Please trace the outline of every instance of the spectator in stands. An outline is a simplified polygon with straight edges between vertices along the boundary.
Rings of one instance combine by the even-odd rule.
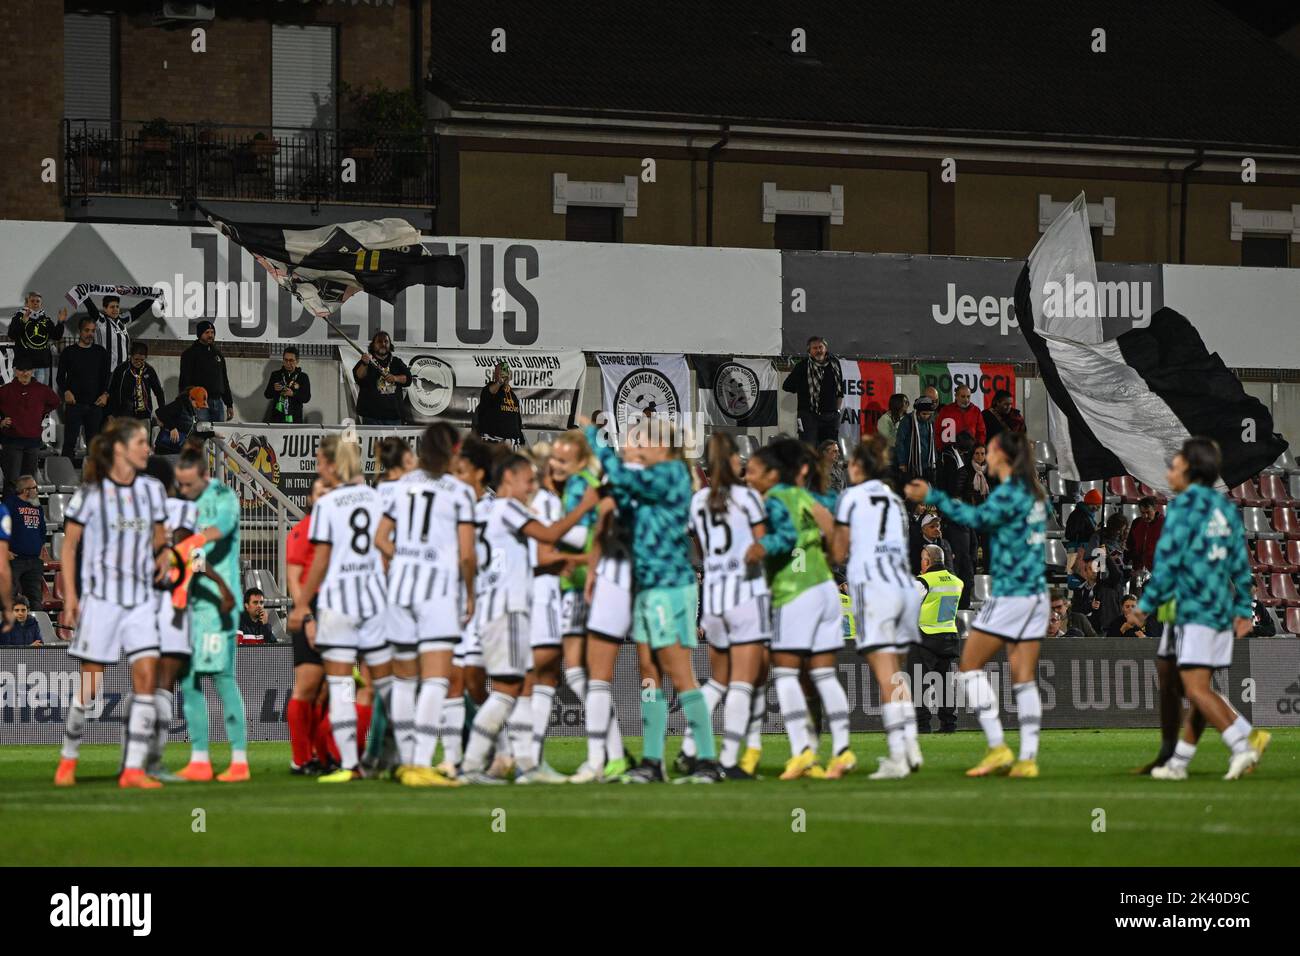
[[[933,483],[935,479],[937,456],[935,444],[934,414],[936,403],[923,394],[913,403],[913,411],[899,422],[895,444],[895,460],[903,483],[918,478]]]
[[[1276,635],[1276,629],[1274,621],[1267,607],[1258,600],[1258,585],[1252,582],[1252,601],[1253,627],[1252,636],[1259,637],[1272,637]]]
[[[64,433],[62,455],[75,460],[79,434],[84,434],[86,447],[101,430],[108,401],[111,375],[107,350],[94,342],[96,321],[84,316],[79,323],[77,342],[63,349],[58,363],[57,387],[64,400]]]
[[[271,402],[266,420],[270,423],[302,423],[304,419],[304,406],[311,400],[311,388],[309,376],[301,369],[298,348],[286,345],[282,353],[282,367],[272,373],[263,395]]]
[[[1155,549],[1164,524],[1164,517],[1155,498],[1148,495],[1139,501],[1139,517],[1135,520],[1129,533],[1126,550],[1126,559],[1134,574],[1150,570],[1153,565]]]
[[[968,433],[976,444],[984,444],[986,440],[982,411],[971,403],[971,389],[965,385],[959,385],[955,390],[953,402],[943,407],[936,416],[936,449],[941,452],[945,446],[955,441],[958,434],[962,432]]]
[[[1078,569],[1086,584],[1090,586],[1092,607],[1089,616],[1095,629],[1104,634],[1114,632],[1112,627],[1121,616],[1122,594],[1128,580],[1127,568],[1123,558],[1123,549],[1127,534],[1127,520],[1120,514],[1114,514],[1099,531],[1094,534],[1079,556]]]
[[[162,455],[178,455],[196,421],[197,411],[207,408],[208,402],[206,390],[196,385],[187,392],[183,391],[173,402],[160,406],[154,416],[159,428],[155,441],[155,451]]]
[[[877,424],[877,430],[886,440],[891,448],[895,445],[899,422],[908,413],[910,404],[905,394],[897,393],[890,396],[888,408],[885,414],[881,416]]]
[[[372,338],[368,352],[354,366],[352,374],[358,385],[357,412],[362,424],[388,426],[401,425],[404,390],[410,383],[410,371],[404,362],[393,354],[390,335],[381,331]]]
[[[88,296],[84,304],[90,318],[96,321],[95,341],[108,351],[110,369],[116,370],[133,355],[129,326],[145,315],[153,306],[156,300],[153,296],[144,298],[123,315],[121,309],[120,297],[116,295],[105,295],[102,300],[102,310],[96,307]]]
[[[43,585],[44,563],[42,555],[46,539],[46,515],[40,502],[37,483],[32,474],[22,474],[16,480],[16,493],[5,496],[3,503],[9,514],[11,523],[9,549],[11,560],[11,576],[15,593],[24,595],[33,607],[43,607]]]
[[[208,400],[205,408],[195,407],[197,420],[220,423],[232,420],[235,412],[228,376],[227,364],[222,353],[215,346],[215,326],[210,320],[199,321],[196,328],[197,338],[181,355],[179,381],[179,391],[184,393],[197,386],[205,389]]]
[[[827,484],[827,490],[836,495],[840,494],[848,484],[847,469],[842,457],[838,440],[827,440],[822,442],[819,448],[820,454],[825,464]]]
[[[1067,520],[1063,535],[1063,541],[1067,554],[1067,571],[1072,570],[1077,559],[1079,550],[1085,547],[1097,530],[1103,499],[1102,493],[1095,488],[1088,491],[1081,502],[1071,512]]]
[[[66,308],[60,311],[57,320],[49,318],[42,307],[43,299],[40,293],[33,291],[26,294],[24,307],[13,314],[7,333],[15,346],[15,363],[20,359],[28,359],[36,381],[49,386],[53,378],[51,372],[53,361],[52,345],[62,339],[67,313]]]
[[[480,393],[473,420],[472,431],[482,440],[494,443],[505,443],[518,447],[524,444],[521,412],[517,395],[511,385],[511,371],[507,363],[503,361],[496,364],[492,379],[485,383]]]
[[[914,574],[920,575],[922,549],[927,545],[934,545],[942,549],[944,556],[944,568],[953,568],[953,551],[949,541],[943,537],[941,517],[936,513],[932,512],[924,515],[912,523],[912,532],[910,536],[911,564]]]
[[[1026,428],[1023,415],[1013,407],[1011,392],[1004,390],[995,391],[992,405],[983,411],[986,440],[990,440],[1003,430],[1023,433]]]
[[[1094,637],[1098,635],[1086,616],[1077,612],[1072,608],[1067,593],[1055,588],[1051,594],[1051,616],[1058,618],[1060,632],[1048,636],[1075,637]]]
[[[165,397],[159,376],[152,365],[148,363],[148,346],[142,342],[137,342],[130,346],[130,357],[115,367],[109,385],[108,416],[113,417],[128,417],[148,422],[152,420],[154,409],[164,404]]]
[[[1118,619],[1111,622],[1104,632],[1107,636],[1134,637],[1143,638],[1147,637],[1145,624],[1141,625],[1130,624],[1127,617],[1137,604],[1137,597],[1132,594],[1126,594],[1122,601],[1122,609]]]
[[[31,616],[31,609],[26,597],[19,595],[13,600],[14,623],[9,631],[0,632],[0,646],[43,646],[39,626],[35,618]]]
[[[939,457],[936,474],[936,486],[954,499],[969,502],[975,474],[971,459],[974,444],[971,434],[961,430],[954,442],[944,447]],[[947,539],[952,549],[952,563],[949,568],[964,584],[959,608],[969,609],[975,571],[976,549],[975,535],[973,530],[950,520],[947,524]]]
[[[239,644],[273,644],[277,642],[270,624],[269,612],[265,606],[265,596],[261,589],[255,587],[247,590],[244,596],[244,607],[240,617],[237,640]]]
[[[807,357],[796,364],[783,383],[782,390],[796,394],[797,399],[798,439],[816,447],[822,440],[838,438],[840,418],[840,406],[845,394],[844,380],[839,360],[828,351],[826,342],[821,336],[811,336],[807,343]]]
[[[16,357],[14,379],[0,387],[0,468],[3,472],[3,491],[7,494],[13,491],[16,476],[35,471],[38,459],[37,453],[42,444],[42,426],[44,417],[59,407],[59,397],[50,387],[35,380],[30,356],[20,354]]]

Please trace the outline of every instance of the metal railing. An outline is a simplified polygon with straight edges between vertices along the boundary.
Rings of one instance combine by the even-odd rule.
[[[277,488],[220,435],[213,434],[210,438],[209,457],[215,475],[239,495],[241,509],[240,524],[240,563],[245,582],[251,577],[260,580],[260,576],[253,572],[265,572],[275,582],[279,595],[266,594],[269,599],[288,594],[287,583],[286,544],[289,529],[306,513]]]
[[[94,195],[192,199],[225,199],[310,202],[314,205],[330,202],[423,206],[436,205],[436,137],[431,133],[376,133],[372,131],[203,124],[167,124],[64,119],[64,185],[67,204]]]

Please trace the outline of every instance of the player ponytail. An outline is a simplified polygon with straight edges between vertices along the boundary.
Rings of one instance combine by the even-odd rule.
[[[710,488],[707,502],[709,510],[715,514],[722,514],[726,512],[732,486],[740,484],[742,480],[732,465],[732,458],[738,454],[738,448],[734,439],[729,433],[715,432],[710,437],[706,451],[706,460],[708,465]]]
[[[1038,479],[1036,464],[1034,460],[1032,442],[1021,433],[1004,430],[991,439],[998,444],[1010,463],[1010,477],[1020,481],[1038,500],[1043,500],[1045,495]]]
[[[533,461],[527,456],[508,449],[504,454],[498,454],[494,465],[492,477],[492,488],[498,488],[505,475],[518,469],[526,467],[530,469],[534,467]]]
[[[862,471],[865,480],[881,479],[888,474],[892,456],[888,440],[882,434],[877,433],[864,437],[853,451],[852,459]]]
[[[186,441],[178,456],[176,468],[195,469],[199,475],[206,475],[208,471],[208,457],[205,445],[202,439],[192,438]]]
[[[340,484],[352,484],[363,475],[360,446],[358,442],[344,439],[342,435],[330,434],[323,438],[320,445],[320,452],[334,467]]]
[[[1184,458],[1187,466],[1187,478],[1190,483],[1213,487],[1219,479],[1222,465],[1222,458],[1219,446],[1213,439],[1202,437],[1193,437],[1184,442],[1178,454]]]
[[[109,476],[113,466],[117,445],[125,446],[137,432],[144,431],[144,423],[138,419],[115,417],[108,420],[103,429],[89,444],[83,470],[83,480],[88,484],[97,484]]]
[[[436,421],[427,427],[421,439],[419,455],[419,467],[432,478],[441,477],[449,470],[461,438],[453,426],[442,421]]]

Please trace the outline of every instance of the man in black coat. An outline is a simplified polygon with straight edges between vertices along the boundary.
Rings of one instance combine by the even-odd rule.
[[[817,447],[825,439],[835,440],[839,437],[840,406],[845,394],[844,380],[839,360],[829,353],[825,340],[818,336],[812,336],[807,343],[808,357],[796,364],[783,383],[783,390],[797,395],[798,439]]]
[[[486,441],[522,446],[524,442],[521,413],[517,395],[511,386],[511,370],[505,362],[499,362],[494,370],[493,378],[482,387],[474,416],[473,429],[476,435]]]
[[[233,399],[230,388],[226,363],[222,354],[215,346],[215,326],[211,321],[203,320],[196,326],[197,340],[182,353],[180,363],[179,390],[184,393],[195,387],[203,387],[207,395],[207,407],[199,409],[198,420],[220,423],[232,420],[234,415]]]
[[[305,405],[311,400],[311,385],[309,377],[300,367],[298,349],[293,346],[286,346],[282,353],[282,367],[271,374],[264,396],[271,401],[267,419],[269,423],[300,423],[304,421]]]
[[[165,403],[165,396],[158,374],[148,360],[148,347],[143,341],[131,344],[129,359],[119,364],[113,372],[109,386],[108,415],[114,417],[128,417],[148,421],[152,419],[154,408]]]
[[[53,359],[52,346],[62,338],[68,313],[66,308],[60,311],[57,320],[49,317],[42,308],[43,298],[40,293],[32,291],[26,294],[24,307],[13,314],[7,332],[15,347],[15,360],[23,356],[30,361],[34,379],[42,384],[50,386],[53,380],[52,369]]]
[[[80,322],[78,340],[61,352],[57,374],[57,390],[64,399],[64,435],[62,451],[64,457],[74,459],[79,434],[84,433],[86,448],[102,428],[109,396],[110,374],[107,350],[94,342],[96,321],[85,316]]]

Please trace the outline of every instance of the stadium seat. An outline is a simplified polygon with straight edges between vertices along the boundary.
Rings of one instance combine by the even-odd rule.
[[[965,636],[968,632],[975,615],[973,610],[957,610],[956,615],[959,636]]]
[[[1289,474],[1287,477],[1288,490],[1293,498],[1300,499],[1300,474]]]
[[[1273,510],[1271,529],[1281,536],[1291,540],[1300,539],[1300,521],[1293,507],[1278,507]]]
[[[1300,606],[1300,591],[1296,587],[1295,582],[1289,574],[1274,573],[1269,576],[1269,592],[1287,606]]]
[[[1262,604],[1269,607],[1279,606],[1284,603],[1272,594],[1269,589],[1267,576],[1259,574],[1253,574],[1256,587],[1256,598]]]
[[[1260,475],[1281,476],[1300,471],[1288,450],[1283,452],[1273,464],[1261,470]]]
[[[1139,506],[1135,503],[1126,503],[1121,506],[1121,512],[1131,528],[1140,515],[1140,511]]]
[[[1057,454],[1054,445],[1047,441],[1034,441],[1034,459],[1039,468],[1053,471],[1057,470]]]
[[[1108,486],[1109,492],[1117,497],[1125,504],[1136,504],[1142,496],[1137,486],[1136,480],[1130,476],[1126,475],[1110,479]]]
[[[1241,516],[1248,537],[1280,539],[1286,536],[1281,533],[1275,531],[1268,521],[1266,514],[1261,507],[1247,507],[1242,509]]]
[[[1300,564],[1289,561],[1279,541],[1270,539],[1260,539],[1255,542],[1254,555],[1259,563],[1267,567],[1270,571],[1278,573],[1292,574],[1300,572]]]
[[[45,459],[45,466],[47,482],[54,487],[54,491],[70,494],[76,492],[81,483],[81,476],[69,458],[51,455]]]
[[[50,545],[50,551],[51,559],[56,562],[61,561],[62,548],[64,539],[64,534],[61,530],[52,534]]]
[[[61,639],[57,635],[50,615],[41,610],[32,611],[32,616],[37,623],[42,643],[45,645],[56,643],[63,643]]]
[[[1253,574],[1268,573],[1270,570],[1269,564],[1261,559],[1255,549],[1248,549],[1248,557],[1250,569]],[[1256,544],[1262,543],[1257,541]]]
[[[1067,552],[1063,542],[1059,539],[1049,538],[1045,544],[1045,562],[1049,569],[1059,569],[1063,574],[1067,561]]]
[[[1259,491],[1261,496],[1267,499],[1275,506],[1297,507],[1300,503],[1290,492],[1286,484],[1278,476],[1265,474],[1259,478]]]
[[[736,435],[735,438],[740,458],[744,461],[747,461],[761,445],[755,436],[747,433],[742,432]]]
[[[1063,538],[1063,527],[1057,516],[1055,509],[1048,507],[1046,521],[1046,534],[1048,538]]]
[[[1053,469],[1046,474],[1046,490],[1051,497],[1057,500],[1071,497],[1065,481],[1058,471]]]
[[[1294,635],[1300,635],[1300,607],[1289,607],[1285,609],[1285,631]]]
[[[66,493],[57,492],[49,495],[45,506],[47,525],[48,530],[54,531],[63,527],[66,506],[72,496]]]
[[[1275,636],[1284,636],[1287,632],[1284,608],[1275,608],[1265,607],[1263,612],[1269,615],[1274,625]]]
[[[1288,563],[1293,564],[1300,565],[1300,540],[1287,540],[1282,547]]]
[[[48,580],[42,579],[42,609],[48,612],[52,611],[55,612],[62,610],[62,600],[53,593]],[[62,586],[58,584],[59,578],[57,574],[54,579],[56,588]]]
[[[1249,479],[1247,481],[1231,489],[1230,496],[1243,507],[1263,508],[1268,505],[1267,499],[1260,495],[1254,481]]]
[[[1060,522],[1063,528],[1068,523],[1069,518],[1074,509],[1078,506],[1076,502],[1070,501],[1065,501],[1060,504]]]
[[[989,599],[991,592],[991,577],[986,574],[978,574],[974,576],[972,588],[972,603],[981,604],[985,603]]]
[[[1168,500],[1167,496],[1146,484],[1141,482],[1137,482],[1137,486],[1142,495],[1156,498],[1158,502],[1162,505],[1166,504]]]

